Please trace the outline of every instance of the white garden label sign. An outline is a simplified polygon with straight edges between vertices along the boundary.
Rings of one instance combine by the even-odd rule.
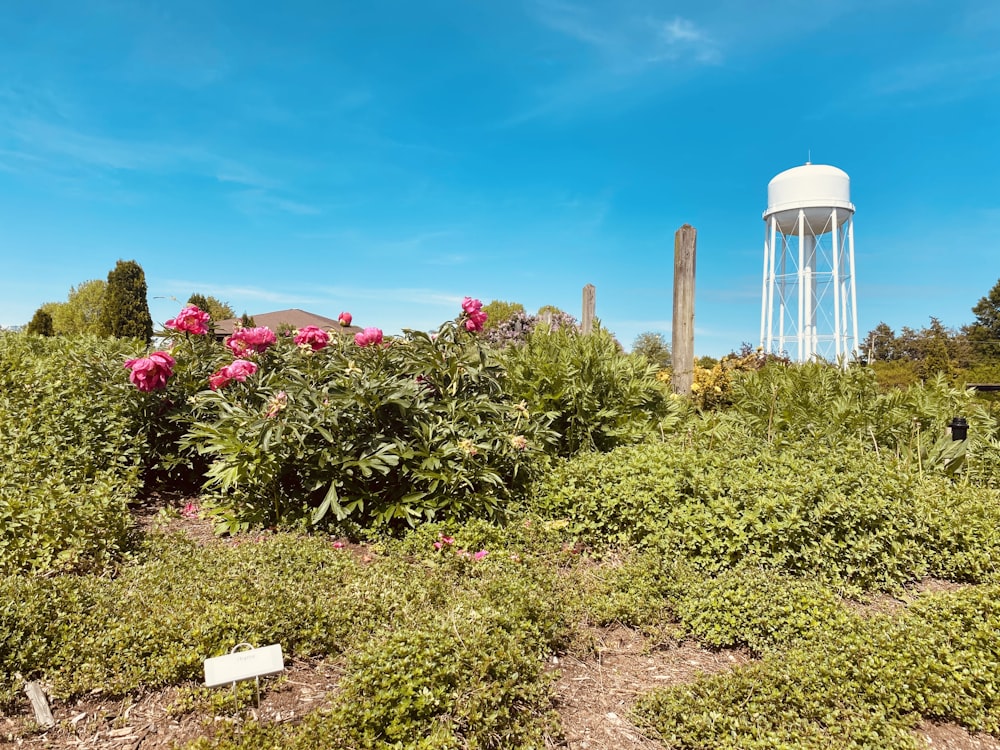
[[[205,685],[211,687],[278,673],[284,670],[282,649],[279,644],[240,651],[217,657],[209,658],[204,661]]]

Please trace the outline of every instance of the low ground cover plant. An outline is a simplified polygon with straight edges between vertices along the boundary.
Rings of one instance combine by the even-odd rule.
[[[727,452],[702,450],[704,443],[719,436],[691,438],[679,434],[638,446],[621,447],[607,454],[584,454],[557,467],[544,479],[534,500],[534,508],[545,517],[565,520],[569,532],[582,542],[600,549],[628,546],[655,549],[669,558],[683,558],[699,570],[715,574],[748,563],[797,575],[811,575],[839,588],[852,591],[891,589],[931,573],[963,580],[990,581],[1000,566],[1000,507],[993,492],[950,481],[940,476],[919,474],[892,456],[879,455],[849,443],[836,449],[817,442],[776,447],[732,430],[722,440]]]
[[[724,676],[705,678],[690,685],[652,693],[641,700],[637,711],[671,748],[830,748],[873,747],[914,750],[921,746],[912,730],[921,717],[956,722],[970,729],[996,733],[1000,728],[1000,606],[996,587],[990,586],[924,597],[900,615],[850,616],[813,630],[801,644]]]

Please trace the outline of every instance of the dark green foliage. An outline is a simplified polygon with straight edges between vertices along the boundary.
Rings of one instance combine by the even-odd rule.
[[[103,302],[102,325],[107,334],[117,338],[134,338],[148,343],[152,337],[153,328],[147,300],[147,287],[143,270],[137,262],[119,260],[114,268],[108,274],[107,285]]]
[[[898,749],[919,747],[910,730],[920,716],[957,722],[973,730],[1000,731],[1000,590],[992,586],[923,598],[901,615],[839,618],[834,624],[820,625],[800,645],[730,674],[702,679],[690,685],[656,692],[640,700],[638,711],[671,747],[682,748],[839,748],[873,747]]]
[[[985,296],[971,309],[976,318],[974,323],[967,327],[967,334],[981,359],[995,361],[1000,359],[1000,279]]]
[[[55,332],[52,317],[49,313],[42,309],[37,309],[27,327],[26,332],[31,335],[37,335],[46,337],[53,336]]]
[[[552,427],[560,436],[555,452],[564,456],[591,450],[607,451],[619,445],[635,442],[656,429],[662,416],[679,408],[671,403],[666,386],[655,378],[657,368],[642,358],[622,354],[612,334],[600,328],[587,337],[572,329],[560,328],[552,332],[537,327],[524,345],[505,349],[506,391],[516,400],[524,400],[533,413],[544,413],[552,419]]]

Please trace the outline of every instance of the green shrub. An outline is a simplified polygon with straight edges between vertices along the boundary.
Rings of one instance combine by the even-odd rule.
[[[956,387],[942,375],[910,388],[881,392],[872,368],[852,367],[846,370],[818,363],[782,367],[770,366],[743,374],[732,383],[732,407],[725,418],[759,439],[780,445],[817,442],[834,448],[850,442],[877,452],[893,454],[921,473],[959,474],[964,467],[966,448],[973,454],[999,434],[997,419],[973,393]],[[970,424],[969,441],[953,442],[945,429],[954,416],[965,416]]]
[[[873,747],[898,749],[919,747],[911,730],[920,717],[957,722],[973,730],[997,732],[1000,728],[1000,590],[993,586],[922,598],[907,612],[894,618],[878,615],[863,619],[856,617],[829,627],[822,627],[801,645],[725,675],[704,678],[692,684],[653,693],[639,700],[638,715],[659,733],[665,743],[678,748],[842,748]]]
[[[687,631],[702,643],[714,648],[746,647],[758,654],[785,648],[803,639],[830,632],[832,627],[846,623],[849,617],[838,597],[828,588],[815,581],[791,576],[784,573],[749,567],[740,567],[715,577],[689,581],[689,585],[677,595],[676,613]]]
[[[414,331],[386,346],[357,347],[352,341],[339,341],[319,351],[299,348],[286,338],[258,357],[259,370],[250,381],[197,395],[196,418],[182,444],[208,458],[208,489],[213,491],[225,529],[238,530],[254,525],[296,521],[319,526],[344,522],[397,528],[422,521],[471,517],[500,518],[529,483],[550,434],[525,406],[515,403],[501,390],[499,368],[467,332],[455,323],[445,323],[436,336]]]
[[[681,592],[699,578],[684,566],[666,564],[655,554],[626,553],[621,561],[606,561],[600,566],[578,572],[586,584],[585,616],[598,625],[617,623],[636,628],[658,627],[675,619],[676,601]]]
[[[474,747],[502,749],[543,746],[545,733],[554,723],[549,703],[548,681],[537,646],[518,629],[508,629],[509,621],[493,622],[488,613],[470,610],[391,633],[383,640],[372,641],[352,656],[329,722],[338,728],[328,736],[357,747],[392,747],[413,742],[417,738],[435,738],[434,747]],[[321,748],[329,746],[312,737],[297,746]]]
[[[625,355],[611,334],[600,328],[590,335],[584,335],[569,327],[550,331],[537,327],[522,345],[505,349],[506,390],[515,401],[523,400],[534,413],[544,413],[552,418],[552,428],[560,435],[555,452],[564,456],[590,450],[607,451],[619,445],[635,442],[656,429],[664,415],[684,407],[669,398],[667,386],[656,379],[657,368],[642,357]]]
[[[0,703],[11,699],[20,687],[12,683],[15,671],[29,678],[43,676],[59,698],[99,689],[112,695],[198,677],[204,658],[225,653],[244,640],[260,645],[279,641],[288,654],[338,653],[354,634],[400,605],[392,602],[406,590],[385,584],[375,574],[359,582],[352,557],[318,540],[278,536],[260,543],[200,549],[180,537],[155,539],[140,563],[123,566],[114,579],[96,575],[29,578],[10,576],[0,580]]]
[[[197,678],[205,658],[225,653],[238,643],[280,643],[288,656],[334,655],[395,631],[429,626],[428,616],[464,620],[516,635],[535,656],[566,642],[570,596],[557,569],[548,565],[547,553],[536,555],[526,546],[522,555],[507,552],[502,538],[483,543],[488,554],[479,559],[452,554],[444,562],[431,545],[425,557],[409,558],[398,554],[370,555],[367,563],[319,538],[277,533],[258,540],[235,539],[240,544],[199,547],[179,536],[153,537],[131,562],[121,565],[113,575],[8,576],[0,579],[0,703],[11,700],[19,689],[13,675],[47,680],[54,696],[63,698],[95,690],[114,695]]]
[[[810,443],[777,447],[749,440],[737,431],[727,430],[723,436],[676,437],[664,442],[624,447],[603,455],[581,455],[553,468],[533,500],[537,512],[549,518],[565,519],[569,535],[599,549],[634,546],[657,549],[669,559],[686,560],[702,571],[715,574],[747,562],[797,575],[809,574],[846,589],[891,589],[932,572],[962,580],[991,581],[1000,562],[1000,508],[991,492],[956,484],[936,476],[921,476],[890,456],[880,457],[851,442],[839,448]],[[703,451],[702,444],[716,439],[726,450]]]
[[[120,362],[135,351],[135,344],[91,337],[49,338],[9,335],[0,337],[0,574],[26,570],[98,568],[111,559],[126,545],[130,521],[126,508],[139,489],[138,474],[144,453],[141,403],[127,383]]]

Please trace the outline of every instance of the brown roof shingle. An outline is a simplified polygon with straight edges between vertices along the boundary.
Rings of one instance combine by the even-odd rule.
[[[361,327],[353,326],[344,327],[336,320],[298,309],[292,309],[250,315],[256,326],[265,326],[275,331],[283,324],[297,329],[312,325],[331,332],[336,331],[345,334],[353,334],[362,331]],[[225,336],[233,333],[234,327],[242,318],[231,318],[215,322],[215,331],[217,336]]]

